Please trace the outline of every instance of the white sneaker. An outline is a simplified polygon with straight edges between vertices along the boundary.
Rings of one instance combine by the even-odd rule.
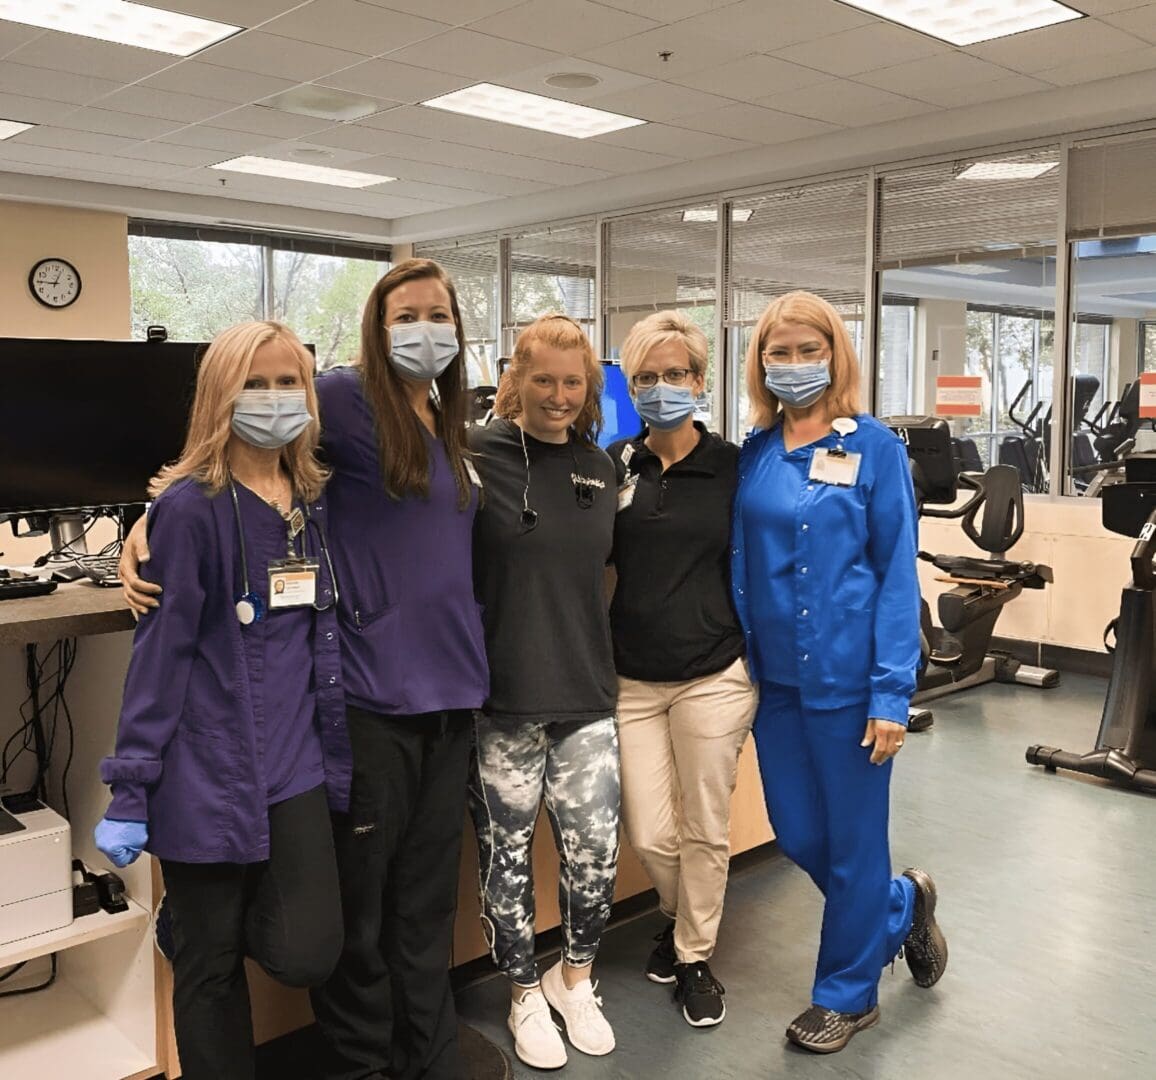
[[[608,1055],[615,1047],[615,1037],[612,1029],[601,1011],[602,1000],[594,995],[595,988],[587,978],[572,988],[567,988],[562,975],[562,965],[560,961],[542,976],[541,989],[547,1001],[562,1016],[568,1038],[572,1045],[581,1052],[595,1056]]]
[[[524,990],[520,1000],[512,997],[508,1025],[509,1029],[514,1038],[514,1049],[519,1059],[531,1067],[539,1069],[553,1069],[563,1067],[567,1061],[567,1054],[564,1043],[551,1017],[549,1006],[539,987]]]

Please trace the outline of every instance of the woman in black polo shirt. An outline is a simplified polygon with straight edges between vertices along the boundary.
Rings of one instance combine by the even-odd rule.
[[[636,438],[615,443],[607,450],[617,469],[620,494],[613,549],[618,581],[610,612],[616,669],[619,677],[618,721],[622,778],[622,814],[627,834],[658,892],[662,911],[673,920],[660,936],[645,968],[648,979],[675,984],[674,999],[693,1026],[714,1026],[725,1017],[724,990],[707,966],[715,945],[729,867],[729,819],[739,755],[751,725],[756,699],[745,665],[743,635],[730,599],[730,510],[737,482],[738,449],[693,419],[694,401],[704,390],[708,348],[704,333],[681,312],[667,311],[651,315],[634,326],[623,343],[621,364],[646,427]]]

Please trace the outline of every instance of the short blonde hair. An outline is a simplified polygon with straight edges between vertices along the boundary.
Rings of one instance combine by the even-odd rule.
[[[677,340],[686,347],[691,369],[695,375],[705,378],[709,361],[709,345],[705,334],[701,328],[682,312],[677,310],[667,310],[651,314],[633,325],[628,332],[621,348],[621,367],[629,385],[649,353],[656,347]]]
[[[795,323],[808,326],[822,334],[831,348],[831,386],[825,397],[824,405],[829,418],[860,414],[860,369],[851,338],[843,318],[829,302],[810,292],[794,291],[772,300],[757,323],[746,353],[746,373],[751,422],[757,428],[769,428],[775,423],[781,407],[778,399],[766,386],[761,355],[770,332],[782,323]]]
[[[293,331],[282,324],[269,321],[253,321],[234,325],[217,335],[207,349],[199,366],[185,445],[179,460],[164,466],[149,483],[149,496],[156,497],[178,480],[192,476],[213,495],[224,489],[229,479],[227,448],[231,435],[234,403],[244,387],[254,354],[262,346],[275,340],[288,346],[298,360],[309,413],[313,419],[303,432],[281,450],[281,461],[291,477],[294,491],[308,501],[317,497],[329,475],[315,457],[320,431],[314,379],[315,360]]]
[[[540,343],[561,350],[577,349],[581,351],[587,380],[585,402],[572,427],[579,441],[590,446],[595,445],[603,423],[601,397],[604,381],[603,373],[587,334],[574,320],[564,314],[553,313],[540,316],[523,329],[516,340],[512,357],[502,376],[495,398],[494,416],[512,420],[522,413],[521,390],[531,363],[533,346]]]

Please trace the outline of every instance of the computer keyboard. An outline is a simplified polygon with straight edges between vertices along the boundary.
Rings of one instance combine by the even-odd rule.
[[[45,595],[55,591],[58,583],[31,576],[13,576],[13,572],[4,572],[0,579],[0,600],[13,599],[30,596]]]
[[[77,557],[76,564],[89,579],[100,585],[113,586],[120,584],[117,574],[119,555],[89,555]]]

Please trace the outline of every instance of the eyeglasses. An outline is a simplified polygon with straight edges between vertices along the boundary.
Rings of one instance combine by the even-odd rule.
[[[671,368],[661,373],[647,372],[641,372],[632,376],[632,385],[636,388],[647,388],[654,387],[660,379],[669,385],[678,386],[684,385],[688,378],[695,374],[691,369],[683,368]]]
[[[760,354],[764,363],[820,362],[830,358],[830,351],[827,347],[820,345],[808,346],[795,349],[789,349],[779,346],[762,349]]]

